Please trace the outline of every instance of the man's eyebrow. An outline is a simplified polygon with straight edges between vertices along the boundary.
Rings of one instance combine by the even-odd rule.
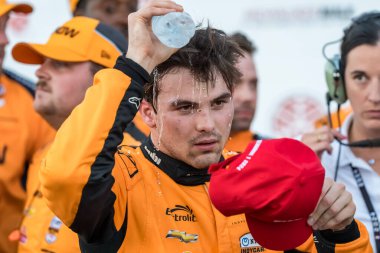
[[[198,103],[197,102],[183,99],[177,99],[173,101],[170,104],[171,107],[176,107],[187,106],[191,105],[196,106]]]
[[[226,92],[217,97],[212,100],[212,102],[213,102],[220,100],[229,99],[233,96],[232,95],[230,92]]]
[[[198,106],[199,104],[199,102],[183,99],[176,99],[170,103],[171,108],[172,107],[176,107],[187,106],[191,105],[194,107]],[[222,94],[215,98],[211,101],[212,103],[216,101],[225,99],[229,99],[233,96],[232,95],[230,92],[226,92]]]

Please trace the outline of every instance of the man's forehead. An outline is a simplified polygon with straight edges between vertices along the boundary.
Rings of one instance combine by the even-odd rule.
[[[170,74],[160,82],[159,93],[159,97],[171,102],[179,100],[184,101],[200,103],[214,100],[220,96],[227,94],[231,94],[226,84],[222,78],[218,78],[212,83],[200,82],[196,80],[190,75],[187,74],[183,75],[174,74]]]

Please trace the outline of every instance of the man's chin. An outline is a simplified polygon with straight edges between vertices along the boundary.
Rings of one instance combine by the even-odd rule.
[[[206,154],[201,154],[196,157],[197,158],[192,159],[192,161],[190,165],[194,167],[194,168],[201,169],[208,168],[211,164],[219,162],[221,155],[221,153],[208,153]]]

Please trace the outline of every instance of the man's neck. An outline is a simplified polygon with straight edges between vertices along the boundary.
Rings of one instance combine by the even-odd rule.
[[[64,118],[55,116],[48,116],[44,115],[43,117],[47,122],[50,126],[56,130],[58,130],[65,120]]]

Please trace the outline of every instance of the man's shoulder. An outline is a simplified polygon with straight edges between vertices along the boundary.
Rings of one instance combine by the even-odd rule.
[[[9,70],[5,69],[3,69],[3,75],[13,83],[18,84],[29,92],[32,96],[34,95],[35,85],[33,82],[18,74]]]

